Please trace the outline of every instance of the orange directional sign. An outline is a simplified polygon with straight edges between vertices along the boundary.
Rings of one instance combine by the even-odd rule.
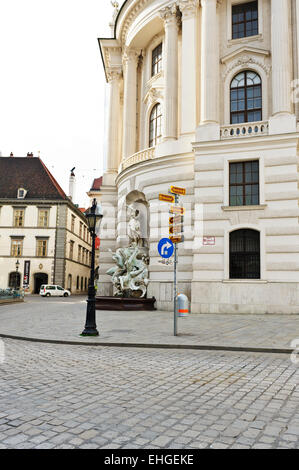
[[[171,236],[169,237],[172,242],[172,243],[176,244],[174,243],[180,243],[184,241],[184,237],[182,236]]]
[[[185,213],[185,209],[184,207],[176,206],[171,206],[169,212],[173,214],[179,214],[183,215]]]
[[[169,223],[170,225],[177,224],[182,224],[183,222],[183,216],[179,215],[177,215],[175,216],[169,217]]]
[[[174,194],[181,195],[185,195],[186,193],[186,189],[184,188],[173,186],[170,187],[170,192]]]
[[[182,232],[183,232],[183,225],[181,224],[179,225],[174,225],[169,227],[169,234],[178,234]]]
[[[161,194],[159,194],[159,200],[162,201],[172,203],[176,202],[175,201],[175,197],[171,195]]]

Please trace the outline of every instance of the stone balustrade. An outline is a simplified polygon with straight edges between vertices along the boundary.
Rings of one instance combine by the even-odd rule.
[[[259,122],[255,122],[239,124],[234,124],[226,126],[221,126],[220,133],[221,140],[226,139],[246,137],[253,136],[267,135],[269,131],[269,126],[267,121],[261,121]]]
[[[127,168],[135,164],[149,160],[155,158],[155,147],[150,147],[152,148],[145,149],[134,154],[122,162],[120,167],[120,171],[122,171]]]

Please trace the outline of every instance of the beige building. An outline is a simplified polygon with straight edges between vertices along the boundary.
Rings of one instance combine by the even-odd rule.
[[[171,185],[185,187],[187,192],[182,200],[186,210],[184,225],[185,242],[179,245],[179,290],[190,298],[193,313],[225,312],[248,313],[299,313],[299,189],[298,185],[299,57],[299,0],[126,0],[115,14],[111,38],[98,39],[110,93],[109,128],[107,138],[107,166],[101,186],[102,204],[106,211],[106,226],[102,232],[100,289],[104,295],[111,294],[111,281],[105,272],[112,265],[109,250],[127,243],[125,205],[134,202],[144,207],[147,213],[150,282],[148,294],[156,296],[158,308],[172,309],[173,276],[172,267],[161,264],[157,250],[157,243],[162,236],[168,236],[168,205],[158,201],[158,194],[167,192]]]
[[[29,293],[38,293],[40,285],[46,283],[57,284],[68,289],[73,293],[87,293],[90,268],[91,250],[91,242],[84,214],[68,198],[45,166],[40,158],[34,158],[31,153],[24,157],[14,157],[11,153],[11,157],[0,157],[0,288],[22,286]],[[20,263],[16,271],[16,262]]]

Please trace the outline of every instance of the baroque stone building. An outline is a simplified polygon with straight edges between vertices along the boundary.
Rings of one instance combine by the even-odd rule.
[[[160,263],[156,242],[163,236],[168,236],[168,204],[157,201],[159,193],[167,192],[170,185],[185,187],[187,192],[182,201],[186,209],[184,234],[185,240],[179,247],[179,291],[190,297],[192,313],[226,312],[251,313],[299,313],[299,225],[298,188],[299,52],[299,0],[127,0],[115,11],[111,38],[98,39],[110,93],[109,117],[107,141],[107,162],[100,189],[104,215],[101,237],[100,277],[99,292],[104,295],[111,295],[111,280],[105,273],[111,265],[111,250],[127,244],[126,223],[126,205],[134,203],[143,207],[146,220],[143,225],[150,258],[150,282],[148,295],[156,296],[158,309],[172,309],[172,267]]]
[[[28,152],[27,157],[1,156],[0,161],[0,288],[13,287],[22,287],[29,293],[39,293],[40,284],[57,284],[76,293],[87,292],[91,255],[91,241],[85,216],[78,207],[71,202],[40,158],[36,158]],[[16,271],[16,263],[20,265]]]

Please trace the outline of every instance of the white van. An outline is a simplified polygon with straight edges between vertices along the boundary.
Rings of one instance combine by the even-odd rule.
[[[65,289],[58,285],[42,285],[40,289],[40,295],[45,297],[56,296],[62,296],[67,297],[71,295],[71,293],[70,291]]]

